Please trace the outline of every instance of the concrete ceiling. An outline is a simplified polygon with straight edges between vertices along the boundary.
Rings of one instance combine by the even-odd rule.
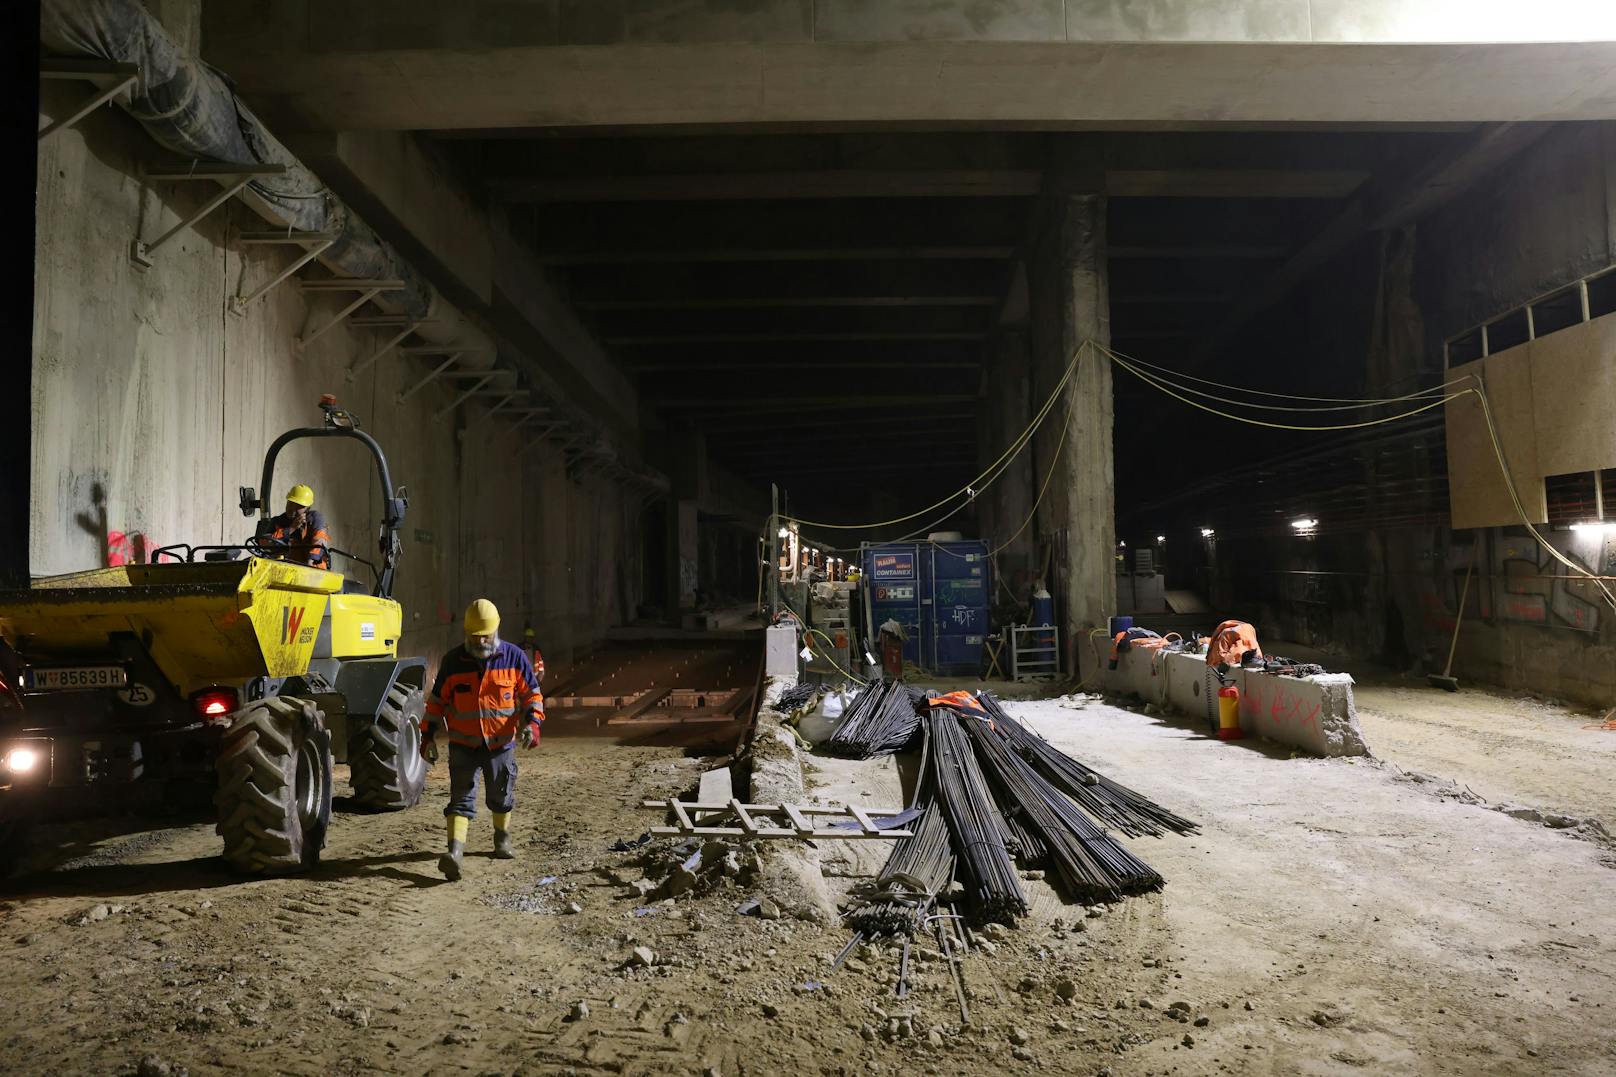
[[[430,0],[357,0],[333,5],[291,0],[248,6],[216,1],[206,5],[203,38],[209,59],[232,75],[276,123],[311,129],[447,130],[584,126],[894,122],[1092,125],[1578,120],[1616,117],[1616,7],[1587,0],[1542,0],[1530,5],[1498,0],[1239,0],[1215,5],[1149,0],[1124,5],[1090,0],[756,0],[743,4],[693,4],[683,0],[531,0],[527,2],[443,4]]]

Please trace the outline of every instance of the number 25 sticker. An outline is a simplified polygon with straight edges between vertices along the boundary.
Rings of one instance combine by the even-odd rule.
[[[144,707],[149,705],[156,701],[156,693],[146,685],[134,682],[130,686],[117,692],[118,697],[128,705]]]

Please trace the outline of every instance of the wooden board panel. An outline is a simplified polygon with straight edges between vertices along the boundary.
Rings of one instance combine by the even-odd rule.
[[[1616,315],[1607,315],[1530,342],[1532,391],[1540,475],[1551,476],[1616,467]]]
[[[1449,379],[1481,372],[1504,453],[1527,515],[1533,524],[1546,522],[1544,487],[1538,459],[1533,400],[1530,345],[1522,345],[1483,359],[1449,368]],[[1519,524],[1519,517],[1509,496],[1477,398],[1467,395],[1446,404],[1445,411],[1451,514],[1455,529]]]

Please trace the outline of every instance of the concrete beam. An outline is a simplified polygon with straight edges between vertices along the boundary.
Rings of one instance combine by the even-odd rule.
[[[797,397],[781,394],[762,397],[700,397],[668,398],[655,401],[650,405],[660,411],[712,411],[756,414],[771,411],[797,412],[807,409],[824,409],[830,412],[850,409],[943,406],[974,403],[979,398],[974,394],[931,395],[908,393],[879,394],[863,393],[854,398],[843,396]]]
[[[460,189],[456,179],[412,135],[346,132],[289,139],[288,146],[407,256],[418,261],[442,292],[532,357],[551,360],[528,372],[541,384],[551,379],[563,393],[632,444],[638,443],[638,406],[632,384],[576,317],[528,251],[510,241],[508,230]]]
[[[674,247],[660,249],[550,252],[541,253],[538,258],[543,264],[558,266],[731,263],[809,262],[820,261],[858,261],[1007,260],[1016,252],[1013,245],[873,246],[755,248],[730,247],[716,248]]]
[[[1549,128],[1542,124],[1496,124],[1483,129],[1409,175],[1365,187],[1267,278],[1247,291],[1237,304],[1206,337],[1198,353],[1202,360],[1212,355],[1255,315],[1275,305],[1294,288],[1369,231],[1395,228],[1414,220],[1466,190],[1471,184],[1540,138]]]
[[[1028,197],[1038,192],[1042,176],[1040,170],[894,171],[843,171],[816,172],[559,177],[497,179],[489,183],[489,195],[503,201],[541,203],[720,201],[918,197]]]
[[[1307,123],[1597,119],[1609,116],[1616,10],[1584,0],[1541,0],[1537,4],[1419,5],[1400,0],[1232,0],[1207,7],[1174,0],[1141,0],[1128,4],[1043,0],[990,4],[928,0],[776,0],[720,5],[668,1],[506,4],[467,9],[430,0],[357,0],[337,5],[281,0],[273,5],[204,4],[204,55],[240,83],[251,102],[283,127],[288,116],[307,129],[437,129],[627,125],[808,123],[885,121],[1104,124],[1180,123],[1189,119],[1211,122]]]
[[[824,342],[934,341],[941,342],[978,341],[986,336],[986,332],[858,332],[822,333],[805,330],[798,332],[735,334],[694,333],[608,337],[606,343],[613,347],[623,347],[698,344],[750,344],[805,341]]]
[[[930,296],[922,295],[854,296],[831,296],[796,295],[752,298],[713,297],[704,299],[682,299],[584,300],[574,304],[580,309],[605,312],[620,311],[693,310],[732,310],[818,308],[968,307],[996,305],[1000,300],[992,295]]]

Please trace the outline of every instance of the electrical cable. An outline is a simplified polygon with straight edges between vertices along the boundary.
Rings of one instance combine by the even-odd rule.
[[[1107,347],[1106,349],[1136,365],[1184,380],[1270,398],[1347,404],[1352,403],[1368,405],[1400,402],[1463,383],[1468,379],[1468,375],[1401,397],[1381,398],[1318,397],[1296,394],[1269,392],[1198,377],[1145,361],[1131,355]]]
[[[1056,445],[1047,470],[1034,502],[1025,518],[1013,534],[1003,543],[990,551],[989,557],[995,556],[1013,543],[1033,520],[1042,501],[1061,458],[1061,451],[1070,428],[1071,416],[1071,407],[1069,402],[1059,441]]]
[[[1547,541],[1532,523],[1520,497],[1497,430],[1483,380],[1475,374],[1451,380],[1436,388],[1442,390],[1471,381],[1470,386],[1399,414],[1348,424],[1310,425],[1276,423],[1230,413],[1197,402],[1175,392],[1175,388],[1193,391],[1137,368],[1127,359],[1105,346],[1097,346],[1099,352],[1147,384],[1193,407],[1230,420],[1266,428],[1296,431],[1334,431],[1360,429],[1400,421],[1470,395],[1475,396],[1479,402],[1493,452],[1520,523],[1541,547],[1580,578],[1588,580],[1598,587],[1612,610],[1616,610],[1616,596],[1600,577],[1564,554]],[[1294,399],[1330,399],[1294,397]]]
[[[1079,345],[1047,399],[1028,425],[1016,438],[1003,454],[963,487],[931,505],[915,512],[888,520],[857,524],[837,524],[810,521],[782,514],[780,518],[804,527],[844,530],[871,530],[909,521],[928,514],[963,495],[967,497],[967,505],[982,490],[1000,476],[993,474],[996,470],[1002,475],[1005,465],[1026,446],[1054,405],[1076,369],[1085,349],[1094,348],[1093,341],[1086,340]],[[990,474],[993,478],[983,481]]]
[[[1322,432],[1352,430],[1387,424],[1409,418],[1443,405],[1462,396],[1463,392],[1450,394],[1408,411],[1380,418],[1345,424],[1309,425],[1278,423],[1234,414],[1198,402],[1176,392],[1171,384],[1132,366],[1129,362],[1103,347],[1098,350],[1118,365],[1149,385],[1193,407],[1230,420],[1271,429],[1308,432],[1317,431]]]

